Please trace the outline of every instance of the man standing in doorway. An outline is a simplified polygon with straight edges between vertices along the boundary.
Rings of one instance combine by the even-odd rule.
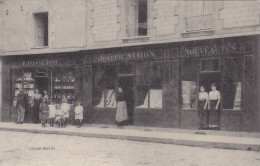
[[[19,91],[19,95],[18,93],[17,98],[18,98],[16,107],[18,108],[18,118],[16,124],[20,124],[18,123],[22,124],[24,121],[25,111],[25,107],[27,103],[27,97],[26,95],[20,87]]]

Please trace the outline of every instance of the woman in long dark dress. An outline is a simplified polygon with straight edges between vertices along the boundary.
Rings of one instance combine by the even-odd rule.
[[[121,87],[119,87],[117,92],[116,95],[117,106],[116,117],[116,124],[120,126],[125,125],[128,123],[128,119],[129,119],[128,115],[126,102],[125,95]]]
[[[40,95],[38,88],[37,90],[36,88],[35,93],[32,98],[33,108],[33,115],[32,119],[34,123],[40,123],[40,120],[39,115],[40,109],[39,109],[42,97],[41,93]]]
[[[198,103],[198,109],[199,125],[199,129],[207,129],[208,127],[208,112],[207,108],[208,100],[208,94],[209,93],[205,92],[205,88],[204,86],[200,86],[199,98]]]
[[[209,113],[210,118],[210,122],[209,127],[215,129],[219,129],[220,112],[219,107],[220,102],[221,98],[220,92],[216,89],[216,84],[214,83],[212,83],[211,86],[212,91],[209,92],[209,103],[210,115]]]

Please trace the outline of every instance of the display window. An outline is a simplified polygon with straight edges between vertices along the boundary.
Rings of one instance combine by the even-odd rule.
[[[19,92],[19,89],[23,89],[24,93],[28,96],[28,104],[31,105],[32,105],[32,96],[33,98],[35,88],[37,88],[36,86],[35,75],[34,70],[25,69],[23,70],[13,70],[12,73],[12,88],[13,92],[12,94],[13,102],[13,106],[15,106],[17,101],[17,96]]]
[[[93,81],[94,86],[93,89],[93,103],[94,107],[101,108],[116,108],[115,88],[117,83],[117,65],[115,64],[109,64],[107,65],[95,65],[93,69],[94,78]]]
[[[54,101],[56,104],[60,104],[62,103],[62,99],[66,98],[67,99],[69,104],[73,104],[75,101],[75,74],[73,68],[58,68],[52,70],[52,97]]]
[[[179,106],[178,99],[179,94],[178,77],[178,60],[174,60],[172,61],[165,61],[164,65],[165,67],[165,73],[163,89],[163,108],[170,109],[178,109],[178,104]]]
[[[137,63],[136,66],[136,108],[148,108],[161,109],[162,107],[162,93],[163,85],[164,71],[164,67],[163,62],[147,62]]]
[[[222,104],[223,109],[241,110],[241,87],[242,89],[241,82],[241,75],[242,71],[241,58],[224,58],[223,61],[223,67],[224,65],[223,74],[223,78],[222,97],[223,97]]]

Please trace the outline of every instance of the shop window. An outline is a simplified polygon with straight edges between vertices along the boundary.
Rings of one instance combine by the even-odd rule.
[[[53,93],[52,95],[54,102],[58,104],[61,104],[63,98],[66,98],[70,104],[73,104],[75,101],[75,75],[74,70],[69,68],[65,69],[63,68],[61,69],[57,68],[59,69],[52,70],[52,85],[53,83],[52,88]]]
[[[22,88],[23,88],[23,74],[21,70],[12,70],[12,96],[13,106],[16,106],[17,98],[18,92],[19,94],[19,89]]]
[[[163,89],[163,108],[172,109],[177,109],[179,104],[178,103],[178,88],[179,90],[178,83],[178,61],[176,60],[174,61],[167,61],[164,63],[165,69],[165,79]]]
[[[12,91],[13,89],[12,97],[14,107],[17,101],[17,98],[16,98],[19,92],[19,89],[22,88],[24,92],[28,97],[28,101],[31,106],[31,98],[34,94],[34,91],[36,87],[35,80],[34,70],[13,70],[12,73]]]
[[[194,31],[198,30],[209,29],[213,27],[212,25],[213,21],[212,23],[213,4],[215,2],[209,1],[187,1],[186,4],[186,11],[187,15],[185,19],[186,31]]]
[[[115,65],[97,65],[95,66],[94,67],[94,83],[93,101],[93,105],[98,108],[116,108],[115,91],[117,80],[117,66]]]
[[[35,20],[35,43],[36,47],[39,47],[48,46],[48,13],[36,13],[38,14],[34,14]]]
[[[201,70],[202,72],[207,71],[205,72],[212,71],[219,71],[219,59],[203,59],[205,60],[201,60]]]
[[[243,89],[244,87],[243,94],[243,109],[249,112],[253,110],[254,110],[254,104],[251,104],[255,101],[255,96],[256,88],[255,90],[254,70],[255,66],[254,65],[254,56],[252,55],[248,55],[244,57],[244,84]]]
[[[146,36],[147,34],[147,0],[128,0],[129,6],[128,20],[128,24],[127,29],[129,37],[142,36]]]
[[[223,109],[227,109],[240,110],[241,108],[241,63],[241,59],[239,58],[227,58],[223,59],[224,66],[223,75],[223,83],[222,94],[223,98],[222,101],[222,105]]]
[[[182,89],[181,87],[182,93],[182,106],[183,110],[196,110],[197,108],[197,92],[198,94],[197,86],[198,68],[198,61],[196,60],[187,59],[182,61]]]
[[[162,108],[162,87],[164,75],[163,71],[163,62],[149,62],[151,63],[145,62],[147,63],[138,63],[136,67],[137,87],[136,92],[137,90],[136,104],[138,109],[139,108]]]

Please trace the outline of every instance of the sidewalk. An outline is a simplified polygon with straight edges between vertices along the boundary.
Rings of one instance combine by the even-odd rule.
[[[246,150],[260,151],[260,133],[233,132],[223,131],[196,130],[175,129],[167,128],[144,127],[132,126],[116,127],[118,126],[110,125],[87,124],[80,128],[76,128],[76,126],[67,126],[66,128],[50,127],[42,128],[40,124],[31,124],[27,123],[21,124],[16,124],[8,122],[0,122],[0,130],[10,131],[27,132],[35,133],[52,134],[68,135],[97,138],[118,139],[134,141],[139,141],[159,143],[170,144],[182,145],[204,147],[229,149]]]

